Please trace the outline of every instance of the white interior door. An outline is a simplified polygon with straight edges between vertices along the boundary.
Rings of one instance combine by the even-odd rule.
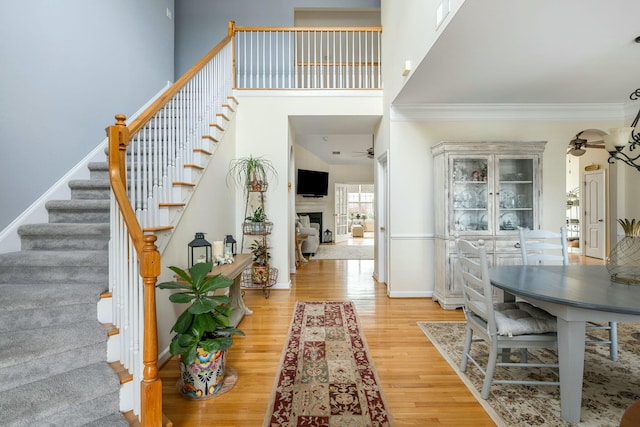
[[[597,170],[584,173],[584,189],[583,196],[584,216],[582,230],[584,237],[583,241],[585,250],[584,254],[587,256],[601,259],[605,259],[606,237],[606,226],[607,222],[606,213],[606,178],[604,170]]]
[[[347,195],[347,185],[345,184],[336,183],[335,188],[334,201],[335,199],[334,214],[335,223],[334,228],[334,241],[337,243],[347,241],[349,232],[348,228]]]

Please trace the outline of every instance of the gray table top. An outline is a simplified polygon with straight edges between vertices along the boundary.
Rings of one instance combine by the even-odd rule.
[[[507,292],[524,297],[529,297],[545,301],[583,308],[626,314],[640,314],[640,286],[622,284],[610,281],[610,276],[605,266],[583,266],[579,265],[561,266],[521,266],[502,266],[491,268],[489,274],[492,285]]]

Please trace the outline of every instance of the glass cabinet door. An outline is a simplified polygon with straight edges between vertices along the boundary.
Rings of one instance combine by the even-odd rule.
[[[489,215],[489,199],[488,184],[489,180],[488,173],[489,162],[488,158],[452,158],[451,170],[452,174],[452,191],[451,196],[452,227],[451,232],[480,232],[488,230],[491,219]]]
[[[535,167],[533,158],[506,158],[498,157],[497,168],[498,181],[497,186],[498,192],[497,209],[499,230],[508,232],[522,227],[533,229],[534,223],[534,193]]]

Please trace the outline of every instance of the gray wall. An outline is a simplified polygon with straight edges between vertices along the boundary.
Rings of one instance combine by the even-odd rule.
[[[167,7],[175,18],[174,0],[118,0],[98,1],[76,0],[55,1],[45,0],[21,0],[5,3],[0,18],[0,145],[2,152],[0,156],[0,231],[4,228],[104,139],[106,126],[113,124],[116,112],[130,116],[174,77],[174,20],[167,17]]]
[[[176,76],[180,76],[185,72],[221,40],[227,35],[227,22],[234,20],[237,26],[294,26],[294,9],[311,8],[380,8],[380,0],[176,0],[176,60],[175,64]]]

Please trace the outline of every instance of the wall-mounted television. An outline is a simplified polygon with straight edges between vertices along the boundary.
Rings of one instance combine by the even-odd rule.
[[[297,189],[296,193],[305,197],[320,197],[328,195],[328,172],[317,171],[301,169],[297,169]]]

